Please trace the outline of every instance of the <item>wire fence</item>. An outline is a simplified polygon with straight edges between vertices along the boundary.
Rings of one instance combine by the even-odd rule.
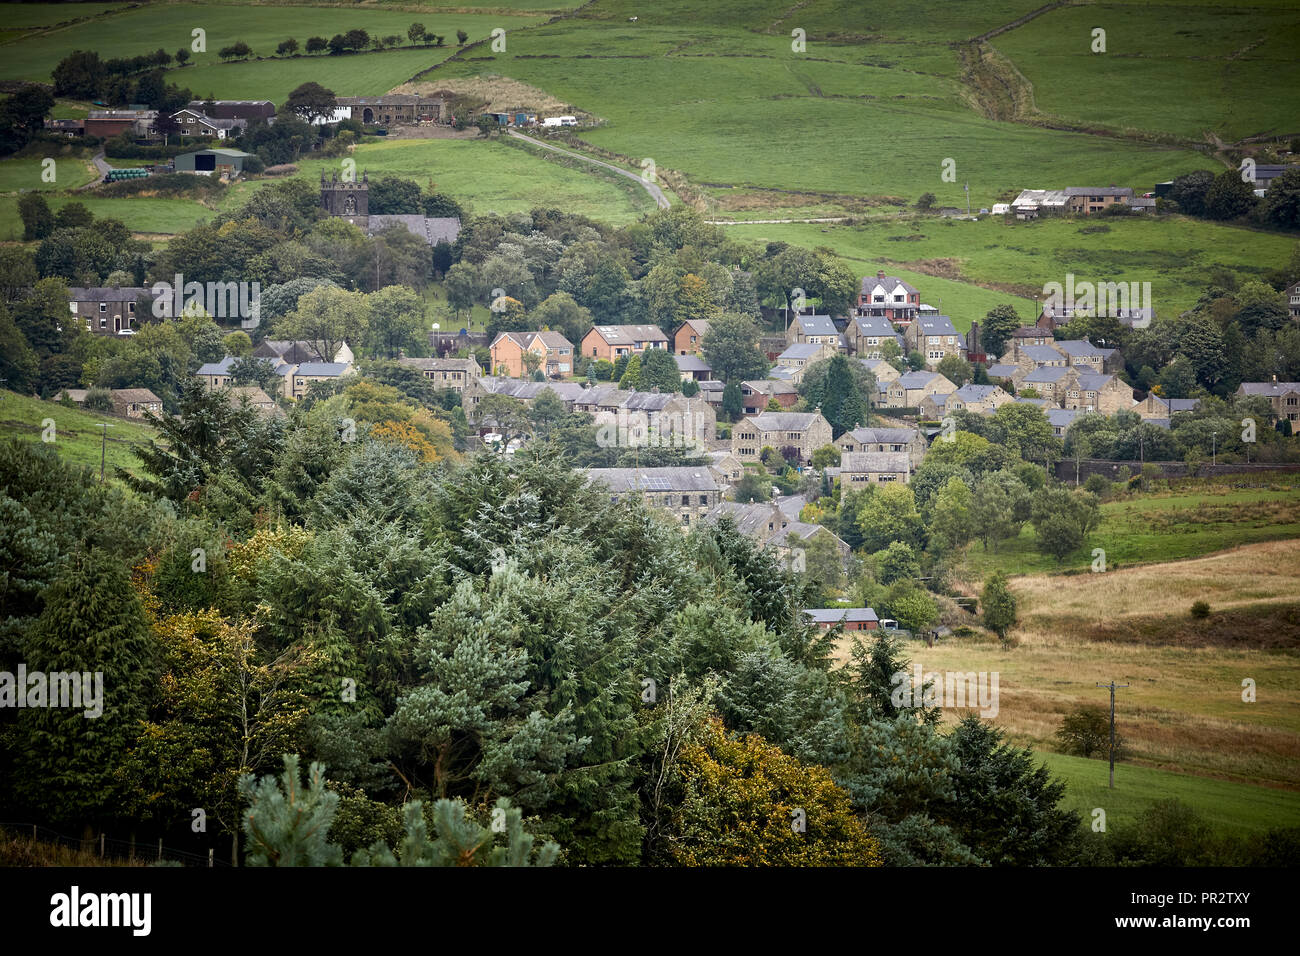
[[[205,853],[183,850],[165,846],[162,840],[153,841],[115,838],[102,833],[89,841],[67,835],[37,824],[0,821],[0,828],[16,836],[26,837],[39,842],[93,855],[106,860],[133,862],[143,865],[165,862],[170,862],[192,867],[229,867],[231,863],[218,857],[213,847]]]

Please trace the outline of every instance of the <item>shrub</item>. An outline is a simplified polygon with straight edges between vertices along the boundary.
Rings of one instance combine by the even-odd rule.
[[[1091,758],[1094,754],[1109,755],[1110,727],[1108,714],[1101,707],[1081,707],[1063,717],[1061,726],[1056,733],[1065,753]],[[1123,752],[1123,739],[1117,734],[1116,739],[1116,758],[1120,758]]]
[[[113,412],[113,408],[110,391],[103,388],[91,388],[87,393],[83,404],[84,410],[91,411]]]
[[[685,866],[881,866],[880,846],[855,814],[847,792],[837,787],[826,768],[802,763],[756,735],[731,736],[715,718],[682,750],[678,771],[682,796],[671,824],[671,839],[666,842],[673,863]]]
[[[1191,614],[1193,618],[1200,619],[1208,618],[1211,609],[1207,602],[1199,600],[1192,604],[1191,609]]]

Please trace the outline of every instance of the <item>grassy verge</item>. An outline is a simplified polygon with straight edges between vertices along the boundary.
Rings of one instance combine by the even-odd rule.
[[[139,474],[139,462],[131,450],[132,446],[152,439],[156,434],[155,428],[141,422],[67,408],[57,402],[45,401],[0,389],[0,437],[16,436],[24,440],[41,441],[43,433],[51,434],[54,447],[65,461],[89,468],[98,473],[101,463],[102,430],[96,423],[106,422],[115,426],[108,429],[104,451],[106,480],[114,481],[115,467],[121,467],[133,474]],[[47,433],[48,423],[52,418],[54,426],[53,433]]]
[[[1244,545],[1300,537],[1300,476],[1279,472],[1271,477],[1235,476],[1235,480],[1195,481],[1181,483],[1175,490],[1102,503],[1100,526],[1082,547],[1059,563],[1036,550],[1036,536],[1032,525],[1023,526],[1019,537],[1001,543],[995,551],[986,552],[978,542],[969,547],[962,565],[966,575],[979,581],[996,569],[1012,575],[1089,570],[1093,560],[1093,548],[1103,548],[1109,569],[1193,558]]]
[[[1119,764],[1116,769],[1116,789],[1108,789],[1108,766],[1107,761],[1043,753],[1043,758],[1055,776],[1067,784],[1063,805],[1078,811],[1086,822],[1090,822],[1095,808],[1105,809],[1107,829],[1112,831],[1117,825],[1130,824],[1154,801],[1177,799],[1189,805],[1218,831],[1239,835],[1262,832],[1274,828],[1300,826],[1300,793],[1227,781],[1207,779],[1156,769]]]

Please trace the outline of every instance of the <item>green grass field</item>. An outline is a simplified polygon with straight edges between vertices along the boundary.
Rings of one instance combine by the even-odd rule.
[[[1205,287],[1207,269],[1220,264],[1244,276],[1258,275],[1288,258],[1298,242],[1295,237],[1176,217],[1140,218],[1055,219],[1025,222],[990,216],[975,222],[911,216],[902,218],[872,220],[858,225],[777,224],[727,227],[734,236],[761,241],[784,241],[809,247],[825,246],[866,271],[888,267],[937,275],[982,288],[975,291],[953,289],[953,308],[945,297],[944,310],[963,329],[987,312],[986,303],[1012,302],[1026,319],[1032,318],[1035,296],[1041,304],[1043,284],[1052,281],[1064,284],[1069,272],[1079,281],[1150,281],[1152,304],[1160,315],[1175,315],[1191,307]],[[921,290],[923,301],[938,306],[930,290],[931,279],[925,275],[909,280]],[[1000,290],[990,297],[981,291]]]
[[[45,182],[43,176],[46,168],[40,158],[11,158],[0,161],[0,193],[15,193],[28,190],[50,191],[72,189],[95,180],[98,176],[88,158],[70,157],[56,157],[53,168],[54,182]]]
[[[0,437],[18,437],[24,440],[41,441],[50,418],[54,422],[53,446],[64,460],[99,472],[101,461],[101,433],[107,431],[108,439],[104,450],[106,479],[113,482],[114,466],[121,467],[133,474],[138,474],[139,461],[131,451],[132,444],[147,442],[156,435],[156,430],[146,424],[101,413],[67,408],[57,402],[41,400],[0,389]],[[115,426],[105,430],[97,426],[97,422],[106,422]]]
[[[1266,488],[1231,488],[1221,484],[1209,485],[1203,491],[1145,496],[1101,504],[1102,522],[1083,547],[1060,563],[1036,550],[1033,526],[1025,524],[1019,537],[1000,544],[996,551],[986,553],[979,543],[969,546],[963,566],[971,577],[981,579],[998,569],[1010,575],[1047,573],[1062,569],[1088,569],[1093,561],[1092,549],[1103,548],[1110,568],[1193,558],[1241,545],[1300,537],[1300,488],[1294,475],[1277,475]]]
[[[546,158],[544,153],[495,141],[438,139],[393,140],[358,146],[350,156],[356,161],[358,171],[367,170],[370,176],[398,176],[418,182],[422,187],[432,180],[438,189],[470,204],[475,214],[519,212],[542,206],[559,208],[615,224],[624,224],[655,208],[646,192],[631,181],[582,169],[572,169]],[[329,174],[340,170],[340,159],[303,161],[301,175],[318,181],[322,170]]]
[[[254,14],[247,5],[187,4],[148,4],[67,27],[25,36],[6,45],[0,79],[49,81],[52,67],[74,49],[95,49],[105,58],[148,54],[161,47],[173,53],[181,46],[190,47],[193,29],[206,30],[206,52],[193,52],[190,66],[170,73],[168,80],[193,89],[197,96],[207,96],[209,82],[222,98],[240,98],[250,94],[235,88],[239,80],[226,81],[210,70],[228,69],[235,76],[258,67],[256,63],[222,65],[218,50],[239,41],[247,43],[257,56],[271,56],[279,42],[291,37],[303,45],[311,35],[328,37],[359,27],[374,36],[402,35],[414,21],[423,22],[429,31],[447,37],[447,45],[440,49],[392,50],[376,55],[365,54],[273,61],[271,70],[256,77],[270,84],[254,95],[277,100],[307,78],[327,83],[342,95],[361,95],[382,91],[455,51],[457,29],[464,29],[473,40],[485,38],[495,26],[509,31],[543,19],[538,15],[482,14],[353,8],[346,6],[320,7],[259,5]],[[351,92],[355,83],[375,82],[378,75],[392,77],[387,86]],[[391,59],[391,67],[377,66],[380,59]]]
[[[1032,85],[1038,110],[1068,122],[1147,131],[1162,131],[1194,139],[1210,133],[1230,142],[1258,134],[1300,132],[1294,121],[1287,124],[1277,108],[1286,103],[1294,116],[1300,72],[1294,51],[1300,40],[1300,22],[1291,3],[1252,3],[1247,6],[1190,4],[1183,0],[1109,2],[1058,8],[990,41],[1012,60]],[[1093,28],[1105,29],[1106,53],[1091,52]],[[1179,96],[1152,95],[1175,75],[1180,81]]]
[[[1048,753],[1038,755],[1067,787],[1063,805],[1079,812],[1087,824],[1092,821],[1094,808],[1105,809],[1107,830],[1133,822],[1153,801],[1177,799],[1190,806],[1219,832],[1236,834],[1257,833],[1276,828],[1300,826],[1300,792],[1206,778],[1120,763],[1116,768],[1116,788],[1108,788],[1109,770],[1108,761]]]
[[[121,221],[133,232],[154,235],[172,235],[192,228],[198,223],[213,218],[214,211],[193,200],[131,197],[121,198],[94,198],[84,193],[56,195],[49,197],[49,206],[56,211],[69,202],[81,202],[98,218],[114,218]],[[0,195],[0,241],[13,241],[22,239],[23,226],[17,212],[17,197]]]
[[[1202,154],[1079,134],[995,122],[973,112],[960,84],[949,73],[862,61],[866,44],[846,45],[801,55],[791,53],[789,36],[762,36],[739,27],[681,29],[668,12],[656,8],[635,25],[593,18],[610,8],[600,3],[579,18],[528,30],[511,39],[507,52],[491,56],[478,50],[423,77],[503,75],[534,85],[605,120],[605,125],[583,134],[590,143],[635,159],[653,158],[660,168],[682,171],[694,181],[913,199],[933,191],[942,204],[964,203],[963,183],[970,181],[972,202],[983,206],[1031,183],[1126,182],[1147,190],[1170,170],[1213,166]],[[956,182],[941,178],[944,159],[956,161]],[[888,51],[912,49],[901,42]]]
[[[110,11],[126,9],[126,3],[13,3],[4,5],[4,22],[6,29],[21,30],[30,30],[44,28],[78,19],[98,17]]]

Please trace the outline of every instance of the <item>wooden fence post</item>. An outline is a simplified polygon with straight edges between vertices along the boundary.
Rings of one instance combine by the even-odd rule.
[[[211,868],[214,866],[214,851],[210,847],[208,855],[208,867]]]

